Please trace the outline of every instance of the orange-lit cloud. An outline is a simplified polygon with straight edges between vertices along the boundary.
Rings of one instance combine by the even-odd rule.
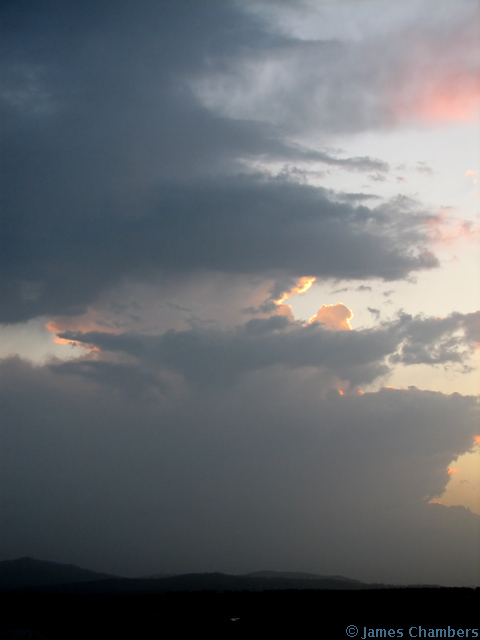
[[[311,288],[316,279],[315,277],[304,277],[299,279],[294,287],[288,291],[284,292],[279,299],[274,301],[277,306],[281,306],[285,301],[295,295],[304,293]]]
[[[474,513],[480,514],[480,504],[479,485],[480,477],[478,473],[478,463],[479,449],[476,447],[454,459],[451,464],[456,466],[449,467],[447,471],[449,479],[442,495],[434,497],[432,501],[437,501],[445,506],[450,506],[461,505],[469,509]],[[474,436],[474,444],[480,444],[480,436]]]
[[[285,303],[286,300],[296,295],[304,293],[310,289],[316,279],[315,277],[301,277],[296,283],[294,287],[287,291],[283,292],[281,297],[273,302],[277,307],[277,313],[280,315],[284,315],[294,322],[294,318],[291,306]]]
[[[56,318],[45,324],[46,329],[54,335],[54,342],[58,344],[69,345],[75,345],[87,348],[87,344],[61,338],[55,334],[63,333],[67,331],[83,332],[92,331],[98,331],[114,333],[118,333],[118,330],[110,326],[106,326],[105,322],[101,319],[100,314],[93,309],[89,308],[87,312],[81,316],[61,316]],[[98,347],[90,347],[91,350],[98,351]]]
[[[322,305],[316,315],[309,319],[309,323],[318,322],[322,324],[325,329],[337,331],[348,330],[352,330],[350,323],[350,321],[353,317],[353,312],[347,306],[342,303],[335,303],[337,304],[326,305]]]
[[[281,305],[277,305],[277,314],[279,315],[286,316],[293,323],[295,319],[293,313],[291,305],[285,304],[279,304]]]
[[[56,334],[65,331],[57,325],[57,321],[53,320],[45,324],[45,328],[54,335],[53,341],[57,344],[66,345],[73,345],[80,346],[84,347],[85,345],[73,340],[68,340],[61,338]]]
[[[471,177],[474,184],[477,184],[479,180],[480,171],[478,170],[472,171],[474,170],[467,170],[465,174],[466,177]]]
[[[365,392],[360,389],[354,384],[347,380],[344,380],[336,377],[332,377],[329,381],[328,389],[333,390],[337,392],[339,396],[358,396],[364,396]]]

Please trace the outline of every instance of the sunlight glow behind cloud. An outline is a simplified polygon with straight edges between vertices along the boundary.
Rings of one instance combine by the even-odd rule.
[[[327,305],[322,305],[316,315],[312,316],[309,320],[309,324],[316,322],[318,322],[324,326],[327,330],[344,331],[350,331],[352,328],[349,321],[353,318],[353,311],[341,302]]]

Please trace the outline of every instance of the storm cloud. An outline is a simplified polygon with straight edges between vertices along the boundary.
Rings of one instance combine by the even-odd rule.
[[[87,344],[108,351],[127,354],[139,360],[175,371],[194,384],[224,385],[235,380],[244,373],[267,368],[276,365],[284,365],[291,368],[312,367],[329,372],[354,385],[369,383],[388,372],[392,363],[442,365],[454,363],[467,367],[478,338],[480,326],[480,312],[465,315],[457,313],[443,319],[409,316],[402,312],[394,322],[387,322],[374,329],[353,331],[331,330],[333,326],[322,324],[323,307],[308,325],[292,322],[285,316],[273,316],[267,319],[253,319],[231,330],[197,328],[186,331],[170,330],[159,336],[128,333],[122,334],[95,332],[59,332],[59,338]],[[350,311],[339,304],[343,317]],[[73,365],[61,365],[67,368]]]
[[[469,123],[478,97],[474,25],[477,8],[471,0],[372,4],[206,0],[202,2],[11,0],[2,3],[0,117],[2,130],[0,292],[0,335],[6,342],[0,361],[1,451],[2,559],[28,555],[126,575],[204,571],[300,570],[384,582],[477,585],[480,517],[468,508],[434,503],[446,489],[450,462],[473,448],[478,431],[478,398],[461,382],[473,372],[480,335],[480,311],[471,311],[466,278],[454,235],[474,237],[476,226],[465,200],[449,205],[466,186],[456,177],[442,202],[453,153],[442,138],[435,149],[405,149],[428,125]],[[398,372],[421,371],[423,388],[384,388]],[[455,393],[435,384],[445,370],[455,376]],[[379,138],[394,130],[413,138]],[[408,175],[408,183],[395,180],[399,171]],[[459,130],[448,129],[449,145]]]
[[[16,322],[43,315],[78,314],[99,294],[130,276],[148,280],[159,273],[211,271],[301,277],[402,279],[412,272],[438,266],[438,260],[428,248],[427,211],[403,209],[399,225],[397,205],[372,208],[339,204],[322,188],[258,174],[244,165],[247,159],[318,162],[353,171],[388,171],[387,163],[367,157],[341,157],[291,141],[283,129],[255,118],[232,118],[209,109],[198,100],[192,79],[216,63],[235,58],[248,44],[270,48],[283,37],[269,33],[260,22],[232,5],[210,2],[200,9],[192,4],[186,13],[179,7],[141,2],[132,24],[130,3],[118,3],[113,15],[102,2],[95,8],[48,3],[23,11],[15,4],[7,4],[3,25],[3,156],[8,159],[3,173],[1,322]],[[201,35],[202,27],[210,33],[208,40]]]
[[[318,379],[308,374],[298,377],[277,369],[268,376],[253,374],[231,389],[195,392],[178,398],[154,399],[138,404],[104,383],[41,368],[14,360],[3,362],[4,441],[2,470],[6,521],[11,522],[3,541],[7,555],[20,554],[34,529],[36,540],[28,543],[32,554],[102,567],[121,572],[149,571],[153,563],[165,571],[219,569],[240,573],[259,566],[306,567],[323,572],[339,571],[368,580],[387,580],[393,571],[399,581],[437,581],[454,584],[476,581],[475,544],[480,518],[463,509],[429,505],[427,500],[441,492],[448,479],[446,468],[453,455],[469,448],[478,418],[477,399],[415,390],[387,390],[355,397],[319,393]]]

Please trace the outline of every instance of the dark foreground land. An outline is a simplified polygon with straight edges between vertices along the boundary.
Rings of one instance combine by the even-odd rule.
[[[361,637],[480,637],[480,589],[442,588],[395,588],[356,590],[338,590],[292,589],[255,591],[239,590],[148,593],[141,589],[113,593],[105,581],[103,593],[62,592],[35,589],[0,594],[0,630],[15,629],[35,629],[44,640],[71,639],[142,638],[176,637],[183,632],[207,632],[209,637],[256,637],[257,633],[280,634],[296,637],[338,638]],[[345,632],[350,625],[357,626],[357,636],[350,627],[350,636]]]

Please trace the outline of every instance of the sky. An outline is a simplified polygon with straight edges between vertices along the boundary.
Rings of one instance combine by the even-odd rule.
[[[141,1],[3,0],[1,11],[1,250],[0,254],[1,560],[29,556],[132,577],[152,573],[302,571],[396,584],[480,585],[480,264],[478,260],[480,184],[480,8],[477,0],[269,0]]]

